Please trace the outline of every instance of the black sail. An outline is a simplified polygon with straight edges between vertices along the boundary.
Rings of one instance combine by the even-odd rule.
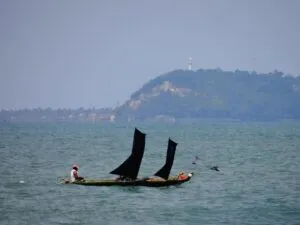
[[[178,144],[170,139],[169,138],[168,145],[167,153],[166,157],[166,161],[164,165],[159,171],[154,174],[156,176],[158,176],[162,178],[167,180],[168,178],[173,165],[175,153],[177,145]]]
[[[128,177],[132,179],[136,179],[137,178],[140,167],[144,152],[145,146],[145,140],[146,134],[143,133],[136,128],[135,129],[131,155],[118,167],[109,173],[113,174]]]

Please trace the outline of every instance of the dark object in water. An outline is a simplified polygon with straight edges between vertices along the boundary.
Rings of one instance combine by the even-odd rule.
[[[218,168],[218,166],[214,166],[210,168],[211,170],[220,171]]]
[[[192,164],[196,164],[196,161],[199,160],[198,156],[195,156],[195,158],[193,162],[192,163]]]

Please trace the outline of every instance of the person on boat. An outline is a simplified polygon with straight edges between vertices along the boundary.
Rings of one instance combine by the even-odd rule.
[[[180,172],[178,176],[178,180],[184,180],[188,178],[188,175],[185,175],[184,172]]]
[[[73,164],[71,172],[71,182],[77,181],[84,180],[84,178],[79,176],[78,171],[78,166],[77,164]]]

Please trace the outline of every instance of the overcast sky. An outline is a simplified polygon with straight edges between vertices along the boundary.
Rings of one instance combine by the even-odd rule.
[[[51,107],[100,107],[115,106],[117,102],[122,103],[135,91],[151,78],[175,69],[186,69],[189,56],[193,58],[193,69],[220,67],[225,70],[245,69],[261,72],[270,72],[276,69],[295,75],[300,73],[300,0],[209,0],[205,1],[199,0],[109,0],[105,1],[97,0],[0,0],[0,108],[10,109],[14,108]]]

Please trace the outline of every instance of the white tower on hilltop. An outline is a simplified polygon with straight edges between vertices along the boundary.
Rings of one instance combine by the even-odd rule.
[[[190,56],[188,64],[188,70],[191,71],[192,69],[192,58]]]

